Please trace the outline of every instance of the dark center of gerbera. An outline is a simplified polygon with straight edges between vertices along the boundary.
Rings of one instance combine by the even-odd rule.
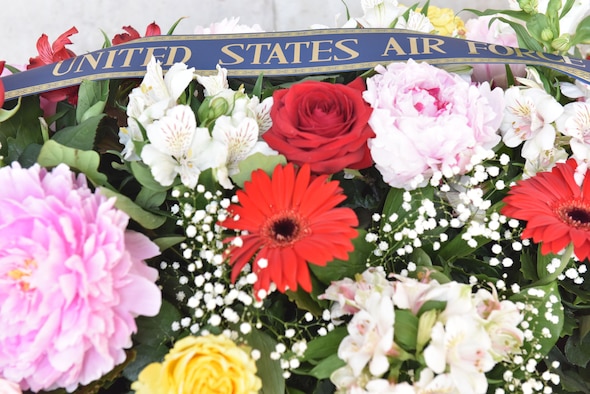
[[[288,241],[296,237],[299,230],[299,224],[289,218],[284,218],[279,220],[278,220],[272,224],[271,232],[274,237],[277,241]]]
[[[586,230],[590,230],[590,203],[586,201],[575,200],[566,202],[558,206],[556,211],[561,219],[567,224],[573,227]]]
[[[288,211],[281,212],[268,219],[262,228],[261,234],[268,244],[275,247],[284,247],[297,241],[308,234],[309,230],[307,222],[303,217],[296,212]]]

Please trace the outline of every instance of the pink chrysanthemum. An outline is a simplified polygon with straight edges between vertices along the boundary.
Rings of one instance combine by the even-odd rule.
[[[156,315],[161,304],[161,294],[155,283],[157,271],[143,262],[159,253],[158,247],[142,234],[126,231],[129,216],[113,207],[114,201],[90,190],[83,175],[76,177],[65,164],[60,165],[50,172],[36,165],[26,170],[15,164],[0,169],[0,377],[19,384],[23,390],[50,390],[62,387],[72,392],[79,384],[86,384],[99,378],[125,359],[124,349],[131,346],[131,336],[136,330],[135,317],[139,315]]]

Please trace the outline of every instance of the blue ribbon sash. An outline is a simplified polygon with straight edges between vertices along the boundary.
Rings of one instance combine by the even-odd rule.
[[[256,77],[262,74],[266,76],[286,76],[307,75],[372,69],[377,65],[412,59],[436,65],[490,63],[507,64],[524,64],[548,67],[590,84],[590,62],[586,60],[523,49],[454,38],[393,29],[327,29],[303,31],[213,35],[184,35],[152,36],[88,53],[50,65],[3,77],[7,99],[34,94],[78,84],[85,80],[98,80],[118,78],[142,78],[149,59],[154,57],[160,60],[165,70],[178,61],[193,67],[199,75],[214,75],[218,64],[227,69],[229,76]]]

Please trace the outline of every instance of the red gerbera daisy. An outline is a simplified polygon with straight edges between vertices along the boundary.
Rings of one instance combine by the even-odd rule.
[[[502,208],[501,213],[509,217],[527,221],[525,228],[522,234],[522,239],[531,238],[536,243],[542,243],[541,250],[542,254],[557,253],[573,242],[574,254],[582,261],[590,256],[590,172],[586,172],[581,188],[576,182],[574,176],[577,164],[573,158],[564,163],[559,163],[549,172],[538,173],[534,177],[519,181],[510,191],[503,201],[507,204]]]
[[[238,275],[247,263],[252,262],[252,271],[257,274],[258,279],[254,286],[254,293],[259,297],[259,290],[268,291],[271,283],[275,283],[279,291],[296,290],[298,286],[307,291],[311,291],[311,280],[307,263],[323,266],[334,259],[348,259],[348,253],[354,249],[351,240],[357,236],[357,231],[353,228],[359,224],[353,209],[336,206],[346,198],[337,181],[327,181],[327,176],[323,175],[312,179],[309,165],[304,165],[297,173],[292,163],[284,166],[279,165],[275,168],[271,179],[262,169],[253,172],[251,181],[245,183],[244,189],[236,193],[240,204],[232,204],[228,209],[232,215],[221,224],[226,228],[244,231],[244,235],[239,236],[242,242],[238,247],[234,241],[228,251],[232,268],[231,280],[235,281]],[[226,241],[230,242],[237,237],[232,237]]]

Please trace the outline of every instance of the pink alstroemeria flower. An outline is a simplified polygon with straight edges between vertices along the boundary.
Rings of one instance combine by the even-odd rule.
[[[130,26],[125,26],[121,28],[127,33],[116,34],[112,40],[112,45],[117,45],[141,38],[141,37],[137,30]],[[153,22],[147,26],[146,31],[144,37],[159,35],[161,35],[161,30],[159,26],[154,22]]]

